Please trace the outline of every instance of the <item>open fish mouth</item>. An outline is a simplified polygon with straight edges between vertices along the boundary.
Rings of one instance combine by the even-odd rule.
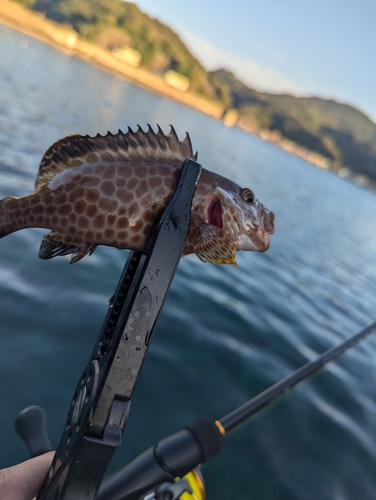
[[[262,206],[262,212],[261,217],[262,223],[250,223],[245,227],[241,228],[240,214],[237,214],[235,207],[229,207],[226,203],[222,203],[221,197],[214,194],[209,201],[205,211],[205,222],[215,226],[226,231],[234,242],[237,250],[250,250],[262,252],[266,251],[270,245],[269,235],[274,233],[274,213],[265,210]],[[265,222],[268,227],[263,227]]]
[[[223,229],[222,206],[220,199],[216,196],[214,195],[212,199],[207,208],[206,218],[208,223]]]

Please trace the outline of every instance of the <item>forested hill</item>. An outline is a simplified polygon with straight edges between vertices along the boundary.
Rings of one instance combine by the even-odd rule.
[[[188,50],[177,35],[169,27],[141,12],[135,4],[119,0],[17,0],[21,3],[35,10],[45,13],[46,17],[63,24],[69,24],[83,37],[111,51],[125,47],[130,47],[138,51],[142,55],[141,66],[155,73],[163,74],[169,70],[173,70],[189,78],[191,91],[214,101],[222,100],[221,90],[211,82],[210,76],[205,69],[199,62]]]
[[[345,165],[357,173],[362,174],[376,181],[376,124],[358,110],[348,105],[313,97],[299,98],[289,95],[277,95],[262,93],[247,87],[230,73],[223,70],[219,70],[210,74],[214,80],[229,90],[231,105],[238,113],[238,123],[248,130],[265,129],[278,132],[284,137],[312,151],[316,151],[333,162],[335,169]]]
[[[163,75],[170,69],[190,79],[189,91],[221,104],[225,112],[232,113],[231,123],[239,126],[248,131],[267,134],[277,137],[280,142],[289,140],[307,150],[316,152],[330,160],[332,168],[348,167],[353,173],[364,175],[376,183],[376,125],[362,113],[350,106],[333,101],[313,97],[309,98],[299,98],[288,95],[276,95],[259,92],[249,88],[224,69],[209,73],[189,51],[177,35],[167,26],[141,12],[135,4],[119,0],[17,0],[27,6],[38,11],[45,13],[46,17],[63,24],[69,24],[83,37],[109,50],[114,50],[129,47],[136,50],[142,55],[141,66],[152,72]]]

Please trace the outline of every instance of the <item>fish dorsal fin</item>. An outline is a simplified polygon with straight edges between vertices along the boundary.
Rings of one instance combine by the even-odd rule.
[[[85,163],[104,160],[147,161],[173,161],[182,162],[187,158],[197,159],[197,153],[193,156],[192,145],[188,133],[183,141],[179,141],[177,134],[172,126],[170,131],[166,136],[158,125],[157,133],[149,126],[146,132],[139,126],[135,132],[130,127],[126,133],[119,131],[115,136],[109,132],[104,136],[98,134],[94,137],[74,135],[63,138],[49,148],[41,161],[35,186],[37,188],[53,179],[59,172]]]

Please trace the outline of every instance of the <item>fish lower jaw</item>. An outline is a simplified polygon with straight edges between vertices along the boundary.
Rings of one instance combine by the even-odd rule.
[[[263,252],[267,250],[269,248],[270,244],[269,233],[262,227],[258,227],[255,233],[257,237],[261,244],[261,249],[260,247],[258,251]]]
[[[265,230],[265,229],[259,226],[255,231],[256,234],[259,239],[260,237],[260,240],[264,241],[266,240],[267,242],[269,237],[268,234]]]
[[[235,242],[236,250],[256,251],[260,252],[264,252],[268,249],[270,245],[269,235],[263,228],[259,227],[256,229],[249,233],[240,235]]]

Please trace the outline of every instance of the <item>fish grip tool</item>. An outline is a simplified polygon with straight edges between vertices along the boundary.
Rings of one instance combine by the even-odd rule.
[[[121,440],[128,416],[134,387],[149,347],[158,318],[181,257],[189,225],[192,198],[202,169],[201,165],[187,158],[182,166],[175,194],[158,221],[154,224],[148,244],[148,254],[131,251],[129,255],[114,295],[110,300],[108,311],[91,356],[78,382],[70,407],[64,431],[45,481],[36,500],[73,500],[95,498],[109,463]]]

